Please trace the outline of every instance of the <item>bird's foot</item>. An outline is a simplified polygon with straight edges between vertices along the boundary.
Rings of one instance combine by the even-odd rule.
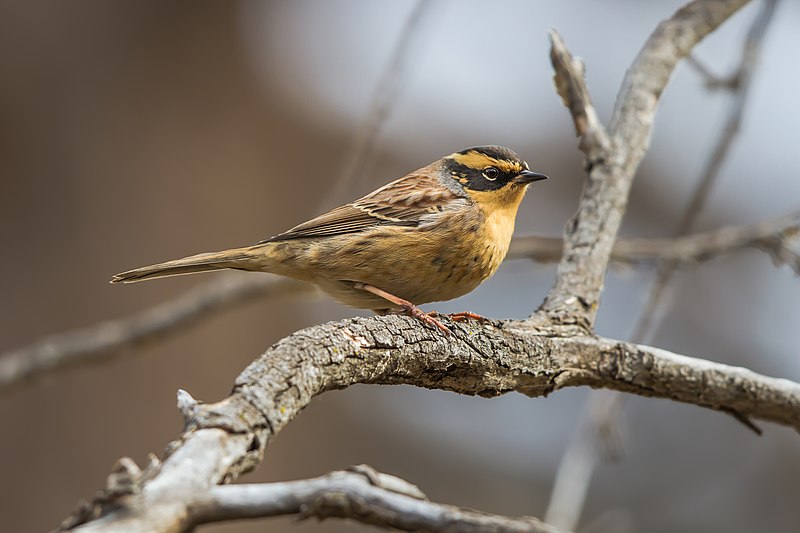
[[[446,314],[437,311],[433,311],[428,314],[434,316],[447,316],[452,320],[456,322],[460,322],[468,320],[475,320],[480,322],[483,324],[490,323],[491,320],[478,314],[469,311]]]
[[[408,307],[402,306],[403,310],[407,315],[418,319],[426,324],[437,328],[448,335],[452,334],[451,330],[444,324],[435,317],[436,313],[426,313],[411,303]]]

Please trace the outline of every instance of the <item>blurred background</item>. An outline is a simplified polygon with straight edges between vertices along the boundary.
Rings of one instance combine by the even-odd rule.
[[[521,207],[516,233],[558,235],[576,206],[584,174],[570,119],[553,89],[546,30],[557,27],[571,50],[586,60],[588,82],[602,119],[607,120],[625,70],[652,29],[682,2],[592,1],[439,1],[419,28],[390,113],[374,143],[361,180],[335,191],[373,94],[415,2],[354,0],[240,1],[74,1],[4,0],[0,5],[0,229],[4,250],[0,268],[0,352],[26,345],[41,336],[128,315],[179,295],[214,275],[183,277],[130,286],[110,286],[106,281],[118,271],[188,254],[254,243],[455,150],[478,144],[506,144],[554,179],[537,185]],[[239,306],[156,343],[132,349],[110,362],[66,370],[0,396],[0,514],[5,532],[48,531],[104,483],[113,462],[126,454],[140,463],[179,434],[181,423],[174,396],[179,387],[208,402],[226,396],[236,375],[271,343],[303,327],[360,313],[323,298],[299,294]],[[303,479],[362,462],[418,484],[432,499],[508,515],[544,515],[559,460],[593,391],[573,389],[535,400],[512,394],[492,401],[407,387],[355,387],[321,396],[278,436],[260,469],[243,481]],[[629,397],[625,399],[625,447],[621,459],[600,464],[590,487],[579,531],[795,531],[800,520],[800,439],[794,431],[766,423],[761,439],[720,413],[666,401]],[[760,252],[744,252],[679,272],[671,295],[673,306],[653,342],[660,347],[800,381],[800,284],[787,267],[777,268]],[[754,222],[799,208],[799,35],[800,4],[781,2],[765,42],[741,132],[700,222],[701,229]],[[649,153],[637,177],[623,235],[670,236],[716,140],[729,97],[704,90],[702,77],[684,64],[666,91]],[[555,267],[514,260],[471,295],[435,307],[441,311],[471,310],[491,317],[524,318],[540,303],[551,284]],[[601,335],[629,338],[653,276],[652,269],[624,269],[610,273],[598,324]],[[731,73],[757,6],[752,4],[701,45],[696,54],[719,74]],[[358,524],[273,519],[206,527],[204,531],[369,531]]]

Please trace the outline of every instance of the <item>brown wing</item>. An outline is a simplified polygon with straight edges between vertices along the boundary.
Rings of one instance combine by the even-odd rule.
[[[323,237],[360,232],[373,227],[390,225],[399,226],[419,226],[424,215],[442,211],[446,204],[459,198],[454,192],[443,186],[437,178],[423,175],[409,175],[392,182],[356,201],[337,208],[258,244],[286,240],[314,237]]]

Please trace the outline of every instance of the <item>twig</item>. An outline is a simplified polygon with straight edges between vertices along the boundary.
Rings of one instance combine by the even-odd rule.
[[[454,334],[449,338],[405,316],[386,316],[345,320],[307,328],[281,340],[241,373],[230,397],[214,404],[201,404],[182,392],[180,405],[186,419],[185,432],[171,447],[163,465],[146,474],[123,495],[106,492],[91,505],[84,507],[78,517],[104,517],[80,531],[96,531],[119,527],[127,531],[178,531],[190,503],[179,495],[202,493],[218,483],[233,479],[257,466],[275,435],[310,403],[315,395],[357,384],[407,384],[489,397],[514,391],[534,398],[565,387],[582,386],[600,387],[651,397],[664,398],[783,424],[800,431],[800,384],[756,374],[748,370],[679,355],[659,349],[600,337],[555,337],[539,335],[515,321],[488,324],[447,322]],[[131,483],[115,483],[126,488]]]
[[[573,57],[567,50],[562,38],[556,30],[551,30],[549,35],[551,43],[550,59],[554,69],[554,82],[557,92],[561,97],[564,105],[570,109],[576,134],[580,139],[579,147],[585,154],[590,166],[595,159],[601,158],[610,149],[610,141],[606,132],[599,119],[584,81],[585,67],[581,60]]]
[[[419,49],[425,31],[432,23],[437,7],[437,0],[418,0],[409,16],[373,93],[365,119],[356,131],[341,175],[329,197],[340,200],[345,193],[354,189],[360,182],[380,132],[399,96],[412,64],[411,60]]]
[[[458,532],[510,532],[555,533],[561,531],[531,517],[510,518],[428,501],[426,497],[413,485],[401,479],[377,472],[362,464],[347,471],[340,471],[312,479],[281,483],[217,486],[195,500],[188,508],[188,522],[192,525],[236,519],[269,517],[284,515],[298,515],[302,518],[314,517],[321,520],[333,517],[349,519],[376,526],[407,531]]]
[[[240,277],[226,277],[204,284],[169,302],[136,314],[84,328],[50,336],[0,356],[0,394],[62,368],[107,360],[126,349],[162,339],[216,313],[257,298],[313,291],[313,286],[271,276],[244,275]],[[670,260],[686,264],[701,262],[746,248],[756,248],[768,253],[777,264],[786,263],[800,275],[800,253],[789,245],[800,231],[800,211],[785,216],[747,226],[722,228],[676,239],[641,239],[617,240],[612,251],[612,262],[631,265],[657,264],[661,261]],[[564,241],[558,238],[528,236],[514,238],[507,259],[530,259],[540,262],[557,262],[560,258]]]
[[[705,64],[692,54],[686,58],[687,63],[691,66],[704,78],[705,86],[709,90],[726,89],[732,90],[736,88],[738,81],[736,74],[726,78],[720,77],[713,73]]]
[[[777,264],[786,264],[800,276],[800,253],[792,247],[792,241],[800,235],[800,210],[787,215],[749,225],[725,227],[675,238],[653,239],[634,238],[617,240],[612,248],[611,261],[618,264],[633,265],[655,265],[668,261],[684,265],[702,262],[748,248],[758,249],[770,255]],[[563,245],[562,239],[533,236],[524,236],[513,239],[506,259],[530,259],[543,263],[559,261]]]
[[[545,519],[549,522],[570,529],[577,527],[591,479],[605,441],[601,428],[616,428],[621,422],[621,408],[623,401],[616,392],[599,399],[593,398],[586,408],[587,413],[574,433],[560,462]],[[774,12],[776,0],[765,0],[764,7],[754,21],[744,42],[740,64],[735,73],[726,80],[713,76],[707,68],[690,55],[689,62],[705,76],[707,86],[715,88],[725,87],[735,92],[727,120],[720,133],[719,139],[676,230],[676,242],[687,241],[686,236],[691,230],[706,203],[724,161],[740,128],[749,87],[765,33]],[[633,342],[651,342],[656,330],[656,316],[664,316],[665,301],[663,295],[680,264],[680,259],[674,258],[659,263],[658,272],[647,302],[633,334]],[[751,243],[757,247],[772,243],[770,255],[776,260],[786,257],[786,251],[793,252],[785,243],[797,233],[792,229],[785,237],[772,241],[764,236]],[[761,430],[749,420],[734,413],[734,417],[759,435]],[[790,262],[796,273],[800,274],[800,262]],[[726,239],[720,233],[720,242]]]

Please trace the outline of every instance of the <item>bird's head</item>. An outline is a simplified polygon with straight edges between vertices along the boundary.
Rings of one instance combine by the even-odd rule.
[[[546,175],[531,171],[527,163],[514,152],[501,146],[483,146],[470,148],[451,154],[443,159],[443,172],[462,186],[472,199],[487,209],[512,207],[516,208],[522,199],[528,186],[535,181],[549,179]]]

